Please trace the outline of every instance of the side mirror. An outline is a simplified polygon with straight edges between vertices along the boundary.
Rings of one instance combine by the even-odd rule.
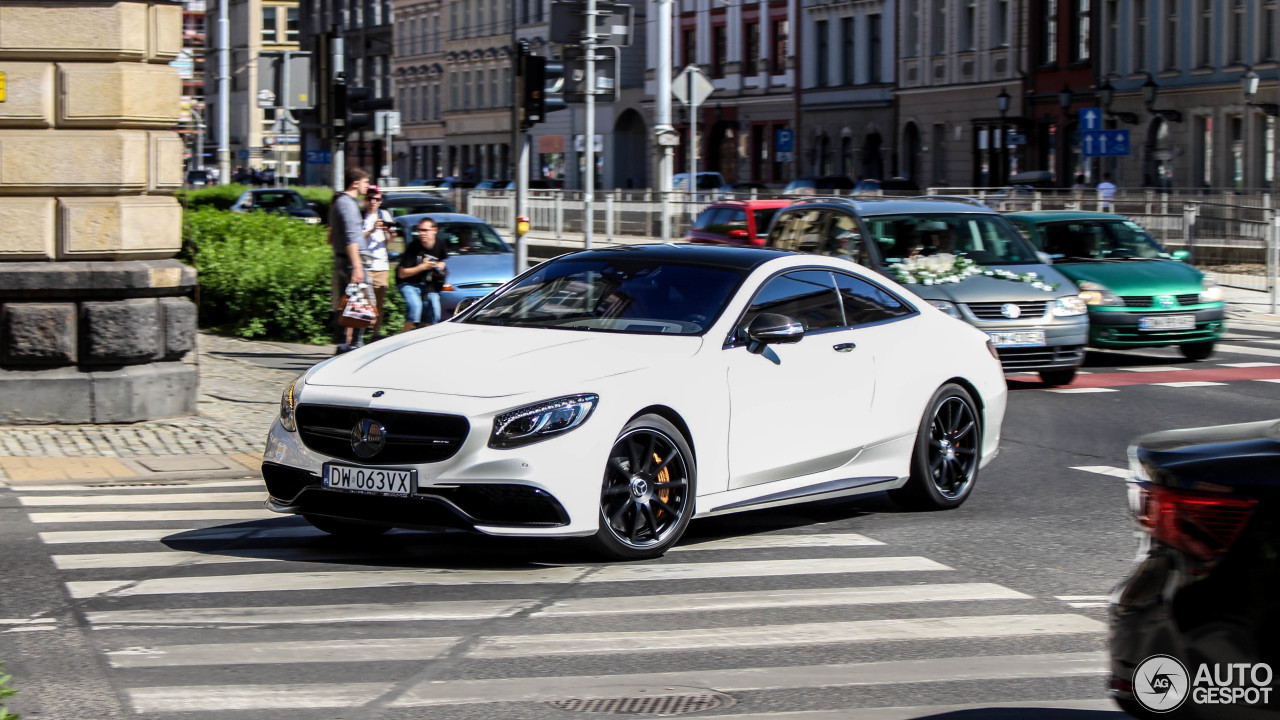
[[[748,232],[743,229],[735,229],[728,232],[728,237],[735,239],[744,240],[748,238]]]
[[[481,298],[472,296],[462,299],[455,308],[454,313],[455,317],[462,315],[467,310],[478,302]]]
[[[1052,265],[1052,256],[1049,254],[1042,251],[1037,251],[1036,254],[1042,264],[1048,265]]]
[[[1173,260],[1181,262],[1186,262],[1190,257],[1189,251],[1183,250],[1180,250],[1172,252],[1171,256]]]
[[[785,315],[770,313],[761,313],[754,318],[746,329],[746,337],[750,341],[749,350],[754,353],[761,352],[766,345],[773,344],[788,344],[795,343],[801,340],[805,333],[805,327],[801,321]]]

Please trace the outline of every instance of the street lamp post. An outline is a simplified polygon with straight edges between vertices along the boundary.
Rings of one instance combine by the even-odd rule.
[[[1171,122],[1182,122],[1182,117],[1180,111],[1168,109],[1156,109],[1154,106],[1158,93],[1159,87],[1152,75],[1148,72],[1148,77],[1141,87],[1144,103],[1149,114],[1160,117]]]
[[[1259,108],[1265,113],[1270,116],[1275,116],[1280,115],[1280,105],[1273,103],[1256,103],[1252,101],[1259,89],[1260,77],[1251,67],[1241,78],[1242,91],[1245,97],[1246,105]]]
[[[1104,80],[1103,85],[1099,87],[1098,93],[1104,114],[1108,117],[1117,119],[1124,124],[1137,125],[1139,120],[1136,114],[1129,112],[1112,112],[1110,109],[1114,98],[1115,90],[1109,80]]]
[[[998,133],[999,138],[996,156],[999,164],[995,179],[1002,185],[1007,171],[1007,150],[1008,140],[1006,136],[1006,115],[1010,105],[1011,97],[1003,87],[997,98],[997,103],[1000,114],[1000,123]]]

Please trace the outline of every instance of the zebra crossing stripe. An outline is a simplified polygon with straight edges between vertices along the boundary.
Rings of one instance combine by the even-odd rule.
[[[482,638],[466,653],[470,658],[503,659],[575,654],[634,653],[704,650],[716,648],[773,647],[820,644],[949,639],[976,637],[992,638],[1015,636],[1102,633],[1106,625],[1094,619],[1072,614],[960,616],[739,627],[701,628],[688,630],[668,629],[656,634],[650,630],[622,632],[516,635]]]
[[[87,506],[98,507],[115,506],[187,504],[254,503],[261,504],[267,499],[267,493],[260,491],[241,492],[237,492],[140,494],[100,495],[56,495],[20,496],[19,501],[25,507],[64,507]]]
[[[27,514],[32,523],[42,524],[63,523],[132,522],[154,522],[210,520],[220,521],[259,520],[269,518],[277,518],[282,517],[263,508],[255,509],[199,510],[111,511],[55,512],[44,513],[36,512]]]
[[[1105,699],[1074,699],[1062,700],[999,702],[927,706],[903,707],[861,707],[836,710],[790,711],[775,713],[758,713],[723,715],[699,715],[708,720],[852,720],[919,720],[934,719],[954,715],[958,717],[979,716],[990,716],[990,710],[1000,709],[1077,711],[1116,712],[1116,706],[1113,701]]]
[[[117,530],[62,531],[42,532],[38,535],[45,544],[64,544],[142,542],[158,541],[181,534],[183,540],[191,541],[236,539],[251,536],[255,539],[318,537],[327,534],[308,525],[273,527],[242,525],[240,526],[200,528],[172,528],[162,529],[140,528]]]
[[[292,683],[267,685],[187,686],[174,686],[133,688],[126,691],[136,713],[205,712],[215,710],[220,713],[235,711],[294,710],[359,707],[379,698],[393,687],[393,683],[343,683],[305,684]]]
[[[109,663],[116,668],[283,664],[337,662],[416,661],[437,659],[461,639],[456,637],[395,637],[383,639],[358,638],[311,641],[228,643],[219,643],[130,648],[106,653]]]
[[[1109,466],[1077,466],[1070,469],[1124,479],[1128,478],[1130,474],[1129,469]]]
[[[162,615],[153,610],[127,610],[86,612],[88,623],[98,629],[143,626],[163,627],[168,626],[264,625],[285,624],[322,624],[369,622],[457,621],[482,620],[512,616],[537,604],[538,600],[518,599],[519,600],[432,601],[389,604],[354,604],[304,605],[212,608],[168,608]]]
[[[823,534],[791,534],[732,537],[702,542],[685,540],[686,544],[674,546],[667,552],[680,552],[710,550],[763,549],[782,548],[843,547],[883,546],[884,543],[856,533],[827,533]]]
[[[1047,389],[1046,392],[1050,392],[1062,394],[1087,394],[1094,393],[1117,392],[1114,388],[1092,387],[1082,387],[1080,388],[1069,388]]]
[[[22,487],[23,494],[70,492],[81,493],[92,490],[104,490],[102,494],[94,497],[105,497],[111,494],[140,492],[182,488],[198,489],[232,487],[249,487],[264,488],[264,482],[258,478],[253,480],[203,481],[151,482],[142,482],[126,484],[104,483],[100,481],[88,481],[78,484],[43,485]]]
[[[76,581],[65,583],[72,597],[79,599],[109,594],[117,596],[159,595],[193,593],[240,593],[412,586],[487,584],[510,585],[580,582],[585,583],[691,580],[714,578],[759,577],[847,573],[939,571],[952,569],[922,556],[847,558],[828,558],[655,565],[593,566],[542,566],[531,569],[494,570],[433,569],[274,573],[116,580]]]

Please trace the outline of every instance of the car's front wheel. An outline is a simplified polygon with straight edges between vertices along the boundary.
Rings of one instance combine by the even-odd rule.
[[[1192,361],[1199,361],[1207,359],[1211,356],[1215,347],[1215,342],[1199,342],[1179,345],[1179,349],[1185,358]]]
[[[921,509],[951,509],[963,504],[971,493],[977,477],[981,454],[982,432],[980,417],[972,396],[962,387],[948,382],[935,393],[922,417],[911,462],[911,473],[907,484],[891,493],[894,500],[909,507]]]
[[[696,469],[691,450],[683,434],[668,421],[658,415],[645,415],[628,422],[613,445],[606,462],[600,500],[599,530],[591,539],[596,552],[612,559],[631,560],[659,557],[679,540],[693,516],[696,478]]]
[[[333,536],[351,539],[371,538],[379,536],[391,529],[387,526],[354,522],[325,516],[311,515],[304,515],[305,520],[318,529]]]

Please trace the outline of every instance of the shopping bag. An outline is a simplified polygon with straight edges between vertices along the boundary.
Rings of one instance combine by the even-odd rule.
[[[352,328],[365,328],[374,324],[377,319],[377,311],[373,296],[368,285],[352,283],[347,286],[340,304],[339,325]]]

